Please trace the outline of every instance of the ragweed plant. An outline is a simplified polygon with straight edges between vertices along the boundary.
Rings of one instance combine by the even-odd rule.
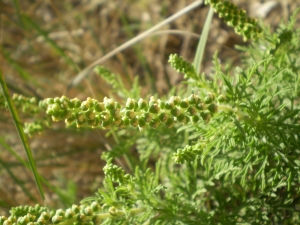
[[[230,21],[229,12],[234,11],[239,18],[231,23],[241,34],[250,39],[258,38],[250,46],[241,48],[244,53],[243,64],[235,70],[234,75],[222,70],[216,54],[214,61],[214,73],[208,78],[206,74],[199,75],[192,64],[175,54],[170,56],[169,63],[174,69],[183,74],[194,93],[177,92],[180,94],[162,97],[136,98],[129,97],[130,92],[124,92],[122,103],[106,97],[101,101],[90,97],[83,101],[76,98],[70,99],[65,96],[41,100],[38,104],[39,110],[43,110],[55,122],[63,120],[68,126],[87,127],[94,129],[106,129],[114,136],[116,143],[111,152],[101,154],[106,163],[103,169],[105,176],[103,185],[93,197],[87,198],[69,208],[55,210],[47,207],[35,206],[21,206],[12,208],[8,217],[0,216],[0,225],[51,224],[188,224],[300,224],[300,146],[299,71],[300,29],[294,27],[296,11],[287,25],[282,24],[273,35],[262,25],[259,37],[253,20],[248,20],[245,13],[228,1],[207,1],[219,12],[225,12],[225,20]],[[34,111],[37,103],[32,99],[20,102],[27,108]],[[99,74],[106,79],[114,79],[115,75],[109,74],[108,70],[98,69]],[[113,163],[120,158],[125,160],[127,167],[123,168]],[[138,156],[128,153],[131,147],[137,148]],[[18,96],[15,101],[23,98]],[[116,84],[111,80],[110,85]],[[120,85],[115,86],[121,90]]]

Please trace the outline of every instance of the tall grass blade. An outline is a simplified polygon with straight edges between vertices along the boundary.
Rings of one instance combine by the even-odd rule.
[[[33,158],[31,150],[29,146],[20,121],[19,117],[11,99],[9,93],[8,89],[6,85],[5,79],[1,69],[0,67],[0,83],[6,100],[10,111],[12,116],[18,133],[27,156],[30,166],[31,169],[33,173],[35,181],[39,191],[40,195],[43,200],[45,199],[43,189],[41,185],[38,173],[36,167],[35,162]]]
[[[74,86],[78,85],[88,74],[94,67],[104,62],[120,52],[134,44],[142,40],[147,37],[152,33],[156,31],[162,27],[166,25],[195,8],[202,4],[204,2],[201,0],[196,0],[178,12],[163,21],[135,37],[119,46],[104,56],[94,62],[88,66],[79,73],[77,75],[71,82],[68,87],[68,89],[72,88]]]
[[[196,53],[194,59],[194,65],[196,72],[200,73],[201,67],[201,65],[205,48],[207,41],[207,39],[211,22],[213,14],[213,8],[210,7],[203,29],[200,40],[197,47]]]

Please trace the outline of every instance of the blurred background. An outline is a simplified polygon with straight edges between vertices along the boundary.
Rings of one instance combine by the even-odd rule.
[[[5,77],[11,94],[16,93],[31,97],[35,97],[39,100],[49,97],[59,97],[63,95],[84,100],[88,97],[102,100],[104,96],[114,97],[109,85],[92,71],[77,85],[70,88],[70,84],[80,71],[122,44],[164,20],[193,2],[192,0],[168,0],[164,1],[154,0],[114,0],[110,1],[102,0],[0,0],[0,66]],[[100,158],[101,152],[109,150],[113,144],[113,139],[105,137],[105,131],[84,129],[65,129],[64,122],[53,124],[52,128],[44,130],[41,134],[35,134],[28,138],[40,174],[56,189],[46,188],[46,203],[54,207],[63,207],[78,202],[83,198],[93,195],[101,184],[104,162]],[[202,4],[144,39],[105,61],[102,65],[121,77],[126,87],[131,88],[134,78],[138,75],[143,97],[155,94],[162,96],[181,82],[183,77],[172,69],[167,62],[170,54],[177,53],[192,62],[209,7]],[[9,146],[26,160],[25,154],[8,111],[0,108],[0,214],[7,212],[11,206],[27,204],[41,203],[31,172],[23,167],[7,150]],[[202,65],[202,69],[208,76],[211,71],[213,53],[218,50],[221,63],[240,65],[240,53],[234,45],[249,45],[219,18],[214,14]],[[293,11],[300,6],[300,2],[293,0],[262,1],[252,0],[235,0],[237,4],[246,10],[250,16],[259,18],[274,31],[282,20],[286,21]],[[34,118],[21,113],[21,122],[32,122]]]

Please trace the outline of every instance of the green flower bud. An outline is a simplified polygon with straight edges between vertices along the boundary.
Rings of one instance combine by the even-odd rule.
[[[187,98],[183,99],[179,104],[180,108],[184,109],[189,107],[189,103]]]
[[[207,122],[210,120],[211,116],[210,111],[208,110],[204,110],[206,111],[202,111],[200,114],[203,120]]]
[[[95,111],[98,112],[103,112],[105,109],[105,107],[103,103],[101,102],[99,103],[95,103],[94,108]]]
[[[85,119],[84,121],[79,122],[81,121],[76,121],[76,127],[78,128],[83,127],[86,123]]]
[[[124,126],[127,127],[130,123],[130,121],[128,117],[123,117],[122,120],[124,122]]]
[[[149,125],[154,129],[156,129],[160,124],[160,120],[158,118],[154,118],[150,121]]]
[[[201,100],[198,95],[193,94],[189,96],[188,99],[189,104],[195,105],[196,104],[201,101]]]
[[[122,107],[120,103],[116,102],[115,103],[115,109],[121,109]]]
[[[129,119],[131,119],[135,118],[136,115],[135,114],[133,111],[127,110],[125,114]]]
[[[108,211],[112,216],[116,216],[117,215],[117,211],[116,207],[112,206],[113,207],[110,207]]]
[[[168,128],[172,128],[172,127],[174,123],[174,122],[173,118],[169,117],[165,122],[165,126]]]
[[[70,101],[66,96],[62,96],[60,99],[60,103],[62,104],[60,104],[63,109],[67,109],[69,107],[69,103]]]
[[[165,107],[165,102],[159,99],[158,101],[158,105],[160,109],[164,109]]]
[[[105,121],[109,120],[110,118],[110,114],[107,112],[105,111],[100,114],[101,115],[101,119]]]
[[[84,208],[84,211],[83,211],[86,216],[92,216],[93,215],[93,211],[91,207],[89,206],[88,206]]]
[[[181,110],[176,107],[169,112],[175,117],[179,116],[181,114]]]
[[[79,214],[78,214],[76,218],[78,220],[76,221],[82,222],[86,220],[86,215],[81,213]]]
[[[92,201],[91,207],[94,212],[99,211],[100,210],[100,206],[95,200],[93,203]]]
[[[221,103],[226,101],[226,97],[223,95],[219,95],[218,98],[218,102],[220,102]]]
[[[175,103],[173,104],[177,105],[181,102],[181,98],[178,96],[172,96],[169,101]]]
[[[72,218],[75,214],[72,210],[73,209],[67,209],[65,214],[65,218],[69,218],[68,219]]]
[[[191,116],[195,115],[197,111],[195,107],[191,106],[190,105],[186,111],[187,114]]]
[[[158,104],[158,102],[154,96],[151,96],[149,101],[149,105],[150,107],[154,104]]]
[[[219,107],[215,104],[213,103],[208,106],[208,110],[212,113],[213,113],[217,112],[218,108]]]
[[[139,123],[137,118],[135,117],[130,120],[130,124],[134,127],[137,127]]]
[[[174,102],[168,101],[165,103],[165,107],[164,108],[168,110],[172,110],[175,106]]]
[[[77,121],[78,122],[80,123],[85,121],[85,116],[83,112],[78,112],[78,114],[77,112],[75,116]]]
[[[147,103],[144,99],[140,98],[138,102],[138,108],[141,110],[147,108],[148,104]]]
[[[89,110],[85,112],[85,118],[88,120],[94,120],[95,116],[95,113],[91,110]]]
[[[58,224],[58,223],[62,222],[63,217],[61,216],[56,215],[52,217],[52,221],[54,224]]]
[[[117,127],[118,126],[122,123],[122,119],[120,118],[114,118],[113,121],[114,119],[114,123]]]
[[[60,104],[60,98],[59,97],[55,97],[54,99],[54,103]]]
[[[208,92],[206,97],[204,99],[204,103],[208,104],[214,102],[212,101],[216,98],[215,97],[212,93]]]
[[[73,98],[75,99],[71,99],[70,101],[73,106],[73,108],[79,108],[81,105],[81,101],[77,98]]]
[[[76,119],[75,116],[72,116],[72,117],[65,119],[65,123],[68,125],[71,125],[75,120]]]
[[[65,213],[62,209],[58,209],[57,211],[56,209],[55,215],[64,217]]]
[[[181,114],[177,116],[177,121],[179,122],[186,123],[187,121],[186,122],[187,119],[185,115],[181,113]]]
[[[149,109],[148,111],[151,113],[156,114],[160,111],[160,109],[158,105],[156,104],[152,104]]]
[[[200,119],[201,118],[197,115],[193,115],[192,117],[192,121],[193,123],[197,123]]]
[[[78,205],[73,204],[71,208],[72,211],[76,214],[80,212],[80,209]]]
[[[195,107],[197,110],[204,110],[205,106],[204,103],[199,102],[199,103],[196,104]]]
[[[115,110],[111,110],[110,113],[111,117],[116,118],[121,118],[120,111],[120,109],[113,109]]]
[[[130,110],[134,109],[135,105],[135,100],[130,98],[128,98],[126,102],[126,109]]]
[[[115,104],[114,100],[110,99],[109,99],[106,97],[105,96],[103,103],[104,101],[104,105],[106,109],[110,110],[114,109],[115,105]]]
[[[111,127],[112,123],[112,121],[110,120],[106,120],[108,121],[102,121],[102,127],[105,129],[109,129]]]
[[[98,117],[96,117],[92,120],[87,120],[88,127],[89,126],[93,128],[97,127],[99,125],[99,121],[100,122]]]
[[[159,118],[161,122],[166,122],[166,121],[168,118],[168,114],[166,113],[161,113],[158,115],[158,119]]]
[[[138,119],[138,126],[141,128],[145,127],[146,123],[145,119],[142,117]]]

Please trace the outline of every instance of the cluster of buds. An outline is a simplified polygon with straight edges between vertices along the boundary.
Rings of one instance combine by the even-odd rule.
[[[14,94],[12,97],[13,102],[17,109],[22,109],[23,112],[27,113],[34,114],[40,111],[40,107],[39,106],[36,98],[34,97],[26,97],[22,95]],[[8,108],[6,100],[4,96],[5,95],[0,95],[0,108]]]
[[[99,126],[104,129],[114,126],[120,129],[130,126],[137,127],[141,130],[147,125],[153,128],[157,128],[160,124],[164,124],[166,127],[171,128],[175,122],[180,122],[186,124],[190,122],[195,123],[201,120],[208,122],[213,115],[219,110],[213,93],[207,93],[206,97],[202,100],[198,95],[193,94],[186,98],[182,99],[178,96],[172,96],[168,101],[163,101],[152,96],[149,101],[147,101],[141,98],[137,101],[128,97],[125,108],[123,107],[117,102],[111,99],[105,97],[102,103],[97,101],[97,100],[89,98],[85,101],[81,102],[78,98],[71,99],[71,100],[64,96],[60,98],[46,98],[42,104],[47,106],[47,114],[52,116],[53,121],[57,121],[64,120],[69,125],[75,122],[78,128],[87,125],[93,128]]]
[[[171,67],[175,69],[178,73],[182,73],[185,74],[185,78],[193,78],[197,76],[196,74],[197,74],[195,70],[193,65],[190,63],[186,61],[181,57],[180,57],[176,54],[170,54],[168,62],[170,63]]]
[[[29,206],[21,206],[10,209],[10,217],[0,216],[0,225],[35,225],[54,224],[58,224],[62,222],[68,221],[72,224],[80,225],[81,224],[94,224],[101,209],[99,204],[95,201],[88,205],[73,205],[69,208],[65,210],[60,209],[56,210],[50,210],[46,207],[42,207],[38,205],[34,206],[35,207]]]
[[[127,183],[131,177],[129,174],[125,174],[125,171],[120,167],[111,163],[112,159],[113,158],[109,159],[106,165],[103,169],[104,173],[106,177],[110,177],[113,182],[119,182],[121,184]]]
[[[34,97],[26,97],[22,95],[14,94],[12,97],[13,102],[17,109],[20,108],[21,108],[23,112],[33,114],[38,113],[41,109],[38,104],[37,99]]]
[[[228,25],[234,27],[236,33],[243,36],[245,40],[253,39],[254,40],[257,38],[259,33],[261,33],[261,29],[258,25],[258,23],[256,19],[248,17],[245,10],[240,9],[236,4],[228,0],[205,0],[205,4],[210,4],[218,14],[220,18],[223,18]]]

